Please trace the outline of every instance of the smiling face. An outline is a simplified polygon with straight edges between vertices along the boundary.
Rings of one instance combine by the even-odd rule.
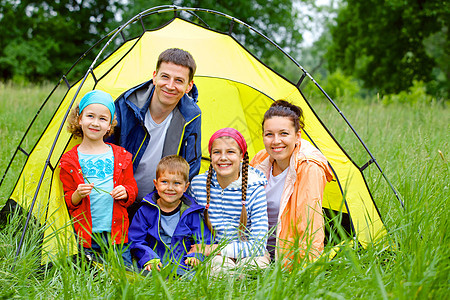
[[[300,138],[301,130],[296,131],[294,124],[289,118],[276,116],[264,121],[263,142],[268,153],[277,163],[279,167],[283,170],[289,165],[290,158],[294,150],[296,144]]]
[[[212,144],[211,151],[211,163],[213,167],[217,174],[217,179],[222,188],[226,187],[232,182],[239,178],[240,170],[240,164],[243,158],[242,153],[237,143],[233,138],[229,137],[222,137],[214,140]]]
[[[162,171],[157,179],[154,179],[154,184],[160,198],[158,200],[158,204],[161,209],[166,212],[171,212],[180,204],[183,194],[187,189],[189,185],[189,182],[186,182],[182,174],[178,172],[174,173],[166,171]]]
[[[83,133],[83,140],[87,139],[91,141],[96,141],[103,140],[103,138],[107,132],[111,127],[111,114],[109,110],[105,105],[95,103],[89,105],[84,108],[79,119],[79,125],[81,126]]]
[[[193,81],[189,81],[189,77],[190,71],[188,67],[183,66],[168,62],[162,62],[158,70],[153,72],[153,83],[155,86],[155,90],[152,99],[152,104],[166,108],[173,109],[186,92],[187,93],[192,89]]]

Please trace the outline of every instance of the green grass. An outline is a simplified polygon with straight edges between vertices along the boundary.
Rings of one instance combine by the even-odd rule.
[[[330,262],[324,258],[304,267],[296,266],[290,273],[282,271],[277,263],[266,270],[249,274],[245,279],[230,278],[209,279],[203,266],[191,282],[177,279],[164,279],[167,274],[145,277],[135,274],[126,276],[123,269],[111,257],[103,271],[91,268],[87,262],[76,263],[63,257],[55,260],[55,267],[39,272],[39,239],[42,228],[32,226],[19,257],[14,260],[23,219],[17,217],[0,232],[0,298],[120,298],[124,299],[154,297],[172,299],[214,298],[301,299],[347,299],[352,298],[375,299],[446,299],[450,290],[450,277],[449,268],[450,246],[448,233],[449,197],[449,112],[443,104],[392,105],[386,106],[376,103],[345,103],[340,107],[360,135],[400,194],[405,204],[404,210],[386,185],[373,164],[367,170],[367,180],[382,216],[389,230],[389,234],[382,243],[370,246],[364,250],[346,247]],[[51,90],[52,86],[16,86],[0,84],[0,133],[2,137],[0,151],[0,171],[2,175],[21,137],[42,101]],[[317,105],[317,110],[322,119],[332,130],[336,138],[359,164],[367,161],[367,155],[358,155],[361,145],[348,135],[348,130],[343,127],[334,110],[322,105]],[[14,183],[13,175],[0,189],[0,205],[4,203]],[[37,129],[33,138],[26,142],[26,147],[31,149],[40,133]],[[52,112],[36,122],[45,124]],[[58,91],[58,99],[63,95],[63,91]],[[51,107],[56,109],[57,101]]]

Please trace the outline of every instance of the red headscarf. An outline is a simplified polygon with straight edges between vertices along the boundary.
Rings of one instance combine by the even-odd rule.
[[[211,151],[212,145],[215,139],[226,136],[229,137],[233,138],[237,143],[241,150],[243,154],[247,152],[247,146],[246,142],[244,138],[240,132],[233,128],[224,128],[215,132],[211,137],[209,141],[208,148],[210,155]]]

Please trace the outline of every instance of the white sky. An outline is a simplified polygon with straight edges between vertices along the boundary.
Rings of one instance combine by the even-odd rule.
[[[315,41],[319,38],[323,31],[323,27],[321,21],[316,19],[316,23],[315,21],[313,27],[310,31],[306,31],[302,33],[303,35],[303,39],[302,46],[308,47],[312,45],[314,41]],[[334,7],[337,7],[339,0],[315,0],[315,4],[319,6],[328,6],[332,3]],[[302,3],[298,3],[299,6],[300,12],[302,8]]]

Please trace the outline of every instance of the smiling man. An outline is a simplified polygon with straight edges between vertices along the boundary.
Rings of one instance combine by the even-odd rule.
[[[117,122],[113,135],[107,140],[123,147],[133,155],[134,176],[137,183],[139,192],[135,204],[128,208],[130,221],[138,208],[143,197],[153,191],[157,164],[162,157],[176,154],[184,157],[190,166],[189,179],[199,173],[201,159],[201,111],[197,104],[198,91],[193,81],[196,68],[196,64],[190,53],[181,49],[173,48],[162,51],[157,62],[156,69],[153,73],[153,79],[139,85],[125,92],[115,101]]]

